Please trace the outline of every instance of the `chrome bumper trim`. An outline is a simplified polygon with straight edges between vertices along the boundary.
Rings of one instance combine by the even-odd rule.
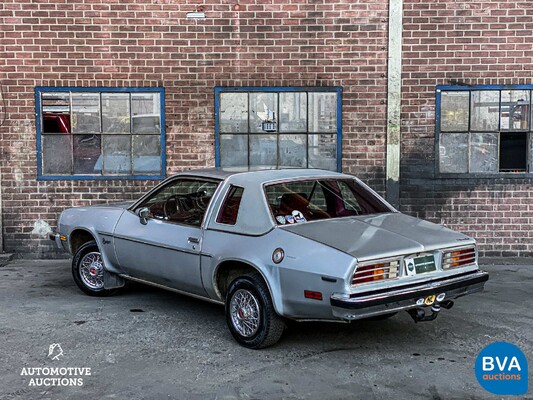
[[[431,282],[394,290],[394,288],[385,292],[376,293],[366,292],[353,295],[348,298],[341,294],[333,294],[330,299],[331,305],[334,307],[353,310],[364,309],[371,307],[384,306],[388,309],[397,308],[406,308],[399,303],[411,302],[415,307],[416,300],[422,297],[443,292],[448,293],[445,299],[450,299],[458,297],[462,295],[482,290],[485,283],[489,278],[489,274],[483,271],[477,271],[458,277]]]

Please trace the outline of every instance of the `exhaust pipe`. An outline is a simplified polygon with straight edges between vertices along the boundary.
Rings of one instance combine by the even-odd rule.
[[[441,301],[440,306],[441,306],[446,309],[448,309],[448,310],[452,308],[454,304],[454,302],[450,300],[447,300],[442,302]]]

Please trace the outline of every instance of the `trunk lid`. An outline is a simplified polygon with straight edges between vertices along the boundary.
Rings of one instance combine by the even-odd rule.
[[[436,224],[399,213],[385,213],[372,215],[337,218],[290,225],[286,225],[281,228],[293,233],[324,244],[354,256],[360,261],[409,254],[420,253],[437,249],[474,243],[474,240],[465,235]]]

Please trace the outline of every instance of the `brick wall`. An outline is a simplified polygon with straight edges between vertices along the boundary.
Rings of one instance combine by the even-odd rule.
[[[533,256],[533,207],[531,202],[533,178],[468,179],[442,179],[435,175],[435,85],[448,84],[453,80],[469,84],[532,84],[533,73],[533,2],[509,0],[488,1],[432,0],[405,0],[404,15],[404,56],[403,75],[401,209],[405,212],[438,222],[476,237],[482,253],[489,256]]]
[[[215,86],[342,86],[344,91],[343,104],[343,170],[361,176],[382,193],[384,188],[387,34],[387,2],[382,0],[299,1],[273,0],[266,4],[256,1],[205,0],[201,2],[208,19],[204,21],[186,20],[186,12],[196,11],[196,4],[165,0],[157,1],[90,0],[22,1],[3,0],[0,5],[0,79],[6,103],[0,110],[5,113],[6,121],[0,128],[0,166],[2,174],[4,247],[8,251],[40,256],[57,254],[49,243],[31,234],[36,222],[54,225],[59,212],[66,207],[135,198],[155,182],[107,181],[36,181],[36,147],[34,86],[164,86],[166,91],[167,173],[214,164],[213,90]]]

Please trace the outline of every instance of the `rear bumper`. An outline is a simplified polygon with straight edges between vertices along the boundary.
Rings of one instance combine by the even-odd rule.
[[[484,284],[489,278],[489,274],[483,271],[474,271],[454,277],[442,279],[421,284],[410,285],[405,287],[359,293],[352,295],[348,298],[340,294],[333,294],[330,299],[335,317],[347,320],[353,320],[413,308],[426,306],[430,304],[420,304],[420,300],[432,295],[444,294],[444,300],[450,300],[483,290]]]

